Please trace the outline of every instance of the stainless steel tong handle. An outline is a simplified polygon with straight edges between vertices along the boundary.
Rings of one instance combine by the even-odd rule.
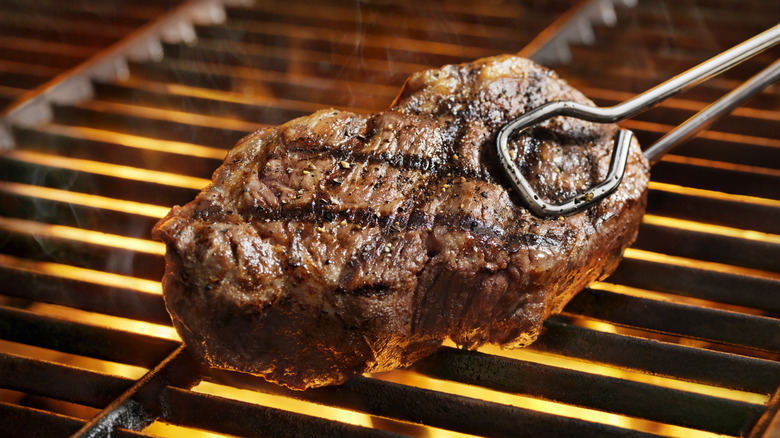
[[[534,191],[509,152],[508,143],[511,137],[536,124],[556,116],[569,116],[597,123],[616,123],[642,112],[670,97],[705,81],[773,46],[780,42],[780,24],[758,35],[635,97],[612,107],[594,107],[571,101],[559,101],[547,103],[528,112],[504,125],[499,132],[496,142],[500,161],[511,182],[531,211],[541,216],[566,216],[582,211],[605,197],[617,188],[624,174],[633,133],[621,128],[616,136],[608,174],[605,180],[582,193],[558,203],[547,203]],[[780,60],[776,62],[738,88],[717,101],[669,133],[644,153],[652,163],[657,162],[664,153],[701,130],[778,79],[780,72]]]

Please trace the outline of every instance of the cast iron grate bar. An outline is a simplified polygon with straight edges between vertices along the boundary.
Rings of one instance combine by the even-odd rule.
[[[612,426],[584,421],[446,393],[362,377],[357,377],[338,387],[320,388],[303,392],[290,391],[268,383],[257,377],[212,370],[208,374],[217,377],[217,381],[224,380],[240,387],[282,394],[288,396],[365,412],[382,417],[399,419],[460,432],[486,436],[513,436],[566,435],[576,431],[577,436],[589,437],[608,436],[656,436]]]
[[[751,240],[736,236],[721,235],[709,232],[677,228],[671,225],[654,224],[646,222],[640,228],[639,235],[633,246],[642,250],[706,261],[716,262],[736,266],[741,266],[771,272],[780,273],[780,259],[774,256],[780,253],[780,244],[771,241],[761,240]]]
[[[268,436],[284,436],[304,438],[314,436],[394,438],[403,435],[378,429],[372,429],[299,414],[282,410],[205,394],[196,393],[169,386],[163,389],[161,395],[169,406],[160,418],[175,424],[179,423],[239,436],[263,435]]]
[[[718,398],[609,377],[478,353],[472,353],[450,348],[443,348],[433,355],[415,364],[414,370],[439,378],[486,387],[504,392],[522,394],[553,401],[667,423],[723,434],[737,435],[753,424],[764,410],[764,406]]]
[[[604,364],[645,373],[727,388],[764,394],[772,394],[780,385],[780,363],[773,361],[685,346],[648,339],[592,330],[566,323],[559,317],[552,317],[545,324],[546,332],[529,349],[593,363]]]
[[[696,267],[658,262],[657,261],[626,258],[607,281],[636,288],[670,293],[685,297],[692,297],[722,303],[769,311],[776,315],[780,312],[780,298],[776,292],[779,286],[777,280],[755,276],[738,275],[734,273],[700,269]],[[735,289],[741,292],[735,295]]]
[[[81,428],[85,422],[84,420],[64,415],[52,413],[47,411],[34,408],[22,407],[4,402],[0,402],[0,418],[4,418],[0,425],[0,434],[5,436],[24,437],[36,437],[44,434],[48,436],[70,436]],[[152,438],[152,435],[140,432],[119,428],[113,432],[113,436],[120,438]]]
[[[0,306],[0,339],[58,351],[147,368],[152,368],[176,349],[179,343],[168,339],[91,325],[38,314],[30,311]]]
[[[134,383],[131,379],[99,373],[79,368],[6,353],[0,353],[0,385],[5,388],[45,396],[102,409],[119,396]]]
[[[691,338],[734,345],[777,353],[780,352],[780,326],[775,318],[769,318],[703,307],[648,299],[610,292],[592,287],[574,297],[566,307],[563,313],[580,315],[614,324],[679,335]]]
[[[199,380],[201,372],[201,366],[192,358],[183,345],[180,345],[169,355],[104,409],[72,436],[77,437],[99,437],[110,436],[116,428],[120,427],[132,430],[140,430],[153,422],[167,407],[168,402],[164,391],[166,386],[171,385],[191,386]]]
[[[648,202],[647,211],[660,216],[682,219],[716,225],[752,230],[776,235],[780,233],[780,202],[775,206],[743,202],[736,200],[709,198],[651,188],[648,195]]]
[[[41,273],[37,273],[4,267],[0,267],[0,278],[4,279],[0,286],[0,292],[3,296],[38,302],[47,303],[140,321],[167,326],[171,324],[169,315],[165,309],[162,297],[156,294],[144,293],[128,288],[114,287],[89,283],[76,279],[59,278]]]

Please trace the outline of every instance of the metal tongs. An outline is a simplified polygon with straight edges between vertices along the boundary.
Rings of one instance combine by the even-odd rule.
[[[766,31],[633,98],[612,107],[593,107],[570,101],[549,102],[526,113],[503,126],[497,137],[498,156],[514,187],[523,199],[530,210],[540,216],[566,216],[582,211],[607,196],[617,188],[623,178],[633,134],[625,129],[620,129],[616,135],[608,174],[605,180],[584,192],[559,203],[547,203],[533,190],[509,152],[508,143],[511,138],[531,126],[556,116],[569,116],[597,123],[616,123],[649,109],[670,97],[705,81],[780,42],[780,23]],[[780,59],[735,89],[701,111],[668,133],[643,152],[653,165],[669,150],[694,136],[780,78]]]

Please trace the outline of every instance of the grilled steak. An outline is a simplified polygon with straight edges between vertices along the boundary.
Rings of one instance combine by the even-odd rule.
[[[520,57],[500,56],[418,73],[411,77],[390,109],[369,116],[327,109],[242,138],[214,174],[212,184],[187,205],[175,208],[154,228],[154,236],[167,244],[164,296],[176,329],[191,350],[215,367],[246,371],[295,389],[339,383],[356,374],[406,366],[434,351],[446,337],[470,350],[488,342],[511,348],[529,345],[540,333],[543,320],[558,310],[585,285],[612,272],[626,247],[634,239],[645,205],[648,165],[634,142],[624,181],[615,193],[584,212],[564,218],[539,218],[524,208],[500,170],[493,142],[501,125],[532,108],[552,100],[589,101],[550,71]],[[606,177],[616,127],[556,117],[511,140],[511,147],[529,181],[548,202],[570,197]]]

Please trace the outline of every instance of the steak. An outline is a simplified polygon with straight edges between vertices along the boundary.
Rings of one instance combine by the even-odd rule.
[[[608,198],[580,213],[567,217],[541,218],[526,209],[502,172],[493,143],[503,124],[546,102],[564,99],[593,104],[551,71],[525,59],[504,55],[417,73],[409,78],[390,109],[370,115],[328,109],[250,134],[238,142],[214,174],[212,183],[187,205],[174,207],[156,226],[152,235],[167,244],[164,298],[176,329],[188,347],[211,366],[253,373],[294,389],[341,383],[353,375],[407,366],[433,352],[447,338],[470,350],[489,342],[511,348],[527,346],[540,335],[543,321],[591,281],[605,277],[615,269],[625,248],[634,240],[645,207],[649,166],[634,140],[623,183]],[[550,202],[568,198],[601,181],[606,176],[617,126],[557,117],[530,129],[510,140],[510,147],[527,179],[539,194]]]

